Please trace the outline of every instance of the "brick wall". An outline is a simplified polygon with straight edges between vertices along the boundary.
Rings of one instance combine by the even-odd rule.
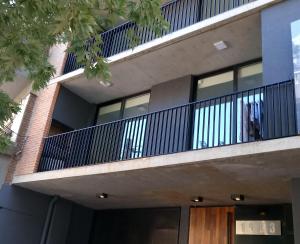
[[[20,127],[18,131],[14,131],[18,133],[15,144],[15,147],[12,153],[11,161],[9,165],[5,181],[7,183],[11,182],[16,166],[18,157],[23,148],[27,138],[26,135],[30,122],[36,99],[36,95],[31,93],[29,96],[27,104],[25,110],[22,112],[24,113]]]
[[[36,172],[41,154],[43,147],[43,138],[48,135],[49,130],[51,125],[52,116],[54,108],[59,91],[60,85],[59,83],[55,83],[50,85],[38,93],[31,111],[32,112],[28,111],[26,119],[22,123],[27,124],[26,133],[27,138],[21,154],[13,160],[6,178],[6,182],[11,182],[13,175],[21,175],[30,174]]]

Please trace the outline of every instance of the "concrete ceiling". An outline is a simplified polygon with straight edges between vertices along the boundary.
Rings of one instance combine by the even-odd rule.
[[[101,173],[95,174],[93,167],[92,170],[94,174],[81,176],[64,177],[64,171],[57,171],[61,178],[54,177],[50,179],[22,182],[16,185],[36,191],[52,195],[57,195],[95,209],[131,208],[169,206],[178,206],[193,205],[190,199],[197,196],[204,196],[204,202],[199,206],[233,205],[230,195],[234,193],[245,194],[246,200],[241,204],[271,204],[291,202],[290,195],[290,180],[294,177],[300,177],[300,147],[282,151],[276,150],[263,153],[200,161],[192,163],[178,164],[156,167],[152,161],[152,167],[143,169],[122,171],[111,173]],[[247,150],[254,151],[267,146],[270,150],[277,144],[287,145],[292,142],[288,139],[273,140],[273,141],[230,146],[221,148],[196,151],[164,156],[161,160],[168,161],[166,157],[172,157],[180,161],[179,158],[190,158],[189,153],[194,158],[207,152],[217,155],[216,151],[228,153]],[[96,193],[109,193],[108,199],[97,199]],[[135,160],[120,162],[121,165],[128,164],[136,165]],[[87,172],[89,167],[80,167],[81,172]],[[43,176],[49,172],[34,174]],[[107,165],[114,168],[114,162]],[[70,172],[74,169],[66,169]],[[300,138],[295,139],[299,142]]]
[[[187,75],[191,75],[201,74],[216,70],[253,59],[261,57],[261,39],[260,14],[256,13],[242,18],[202,33],[183,39],[173,41],[167,45],[145,52],[118,62],[114,62],[110,64],[110,69],[112,73],[112,80],[113,86],[108,88],[101,86],[97,80],[88,80],[82,75],[75,78],[64,81],[63,85],[75,93],[92,103],[99,103],[147,90],[153,86],[160,83]],[[228,44],[229,48],[222,51],[217,51],[213,44],[221,39]]]
[[[0,85],[0,90],[4,91],[5,92],[13,99],[14,99],[32,82],[27,79],[27,73],[24,71],[18,71],[17,70],[15,79],[13,81],[4,83],[5,84]]]

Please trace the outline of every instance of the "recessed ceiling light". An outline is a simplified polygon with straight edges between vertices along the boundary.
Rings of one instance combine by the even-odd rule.
[[[105,81],[101,80],[100,79],[99,84],[105,87],[110,87],[114,84],[113,83],[109,81]]]
[[[236,202],[240,201],[244,201],[245,200],[245,196],[241,194],[233,194],[232,193],[231,198],[233,201],[238,201]]]
[[[220,51],[228,48],[228,46],[224,41],[220,41],[215,43],[214,44],[215,48]]]
[[[191,201],[195,203],[203,202],[203,198],[201,197],[196,197],[191,200]]]
[[[96,197],[101,199],[105,199],[108,198],[108,194],[104,193],[100,193],[102,194],[97,194]]]

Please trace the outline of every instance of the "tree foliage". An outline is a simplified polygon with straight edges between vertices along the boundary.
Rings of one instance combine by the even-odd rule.
[[[6,122],[12,119],[13,115],[15,114],[19,111],[19,107],[18,104],[11,100],[9,96],[3,92],[0,91],[0,129],[1,127],[0,134],[0,153],[4,151],[6,147],[10,145],[9,131],[6,127]]]
[[[97,54],[101,53],[101,38],[100,33],[115,25],[120,20],[127,20],[135,22],[139,26],[150,26],[155,33],[159,34],[167,25],[162,16],[160,8],[161,4],[161,0],[65,0],[61,1],[57,0],[0,0],[0,85],[4,82],[13,81],[16,74],[16,70],[25,69],[28,75],[28,79],[32,81],[32,86],[33,90],[38,90],[45,87],[55,72],[54,68],[48,61],[48,51],[51,46],[60,43],[69,43],[68,52],[73,52],[77,58],[77,62],[85,67],[85,73],[88,78],[95,77],[100,77],[105,80],[110,79],[110,73],[105,58]],[[4,115],[0,119],[0,126],[3,125],[4,120],[11,117],[11,113],[15,113],[16,104],[1,92],[1,99],[0,108]],[[129,35],[134,41],[134,32]],[[85,48],[88,41],[89,43],[88,48]],[[7,109],[3,108],[8,105]]]

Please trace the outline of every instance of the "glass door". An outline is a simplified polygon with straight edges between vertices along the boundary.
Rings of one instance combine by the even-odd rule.
[[[140,116],[148,112],[148,108],[149,104],[150,94],[145,94],[140,96],[139,96],[128,99],[125,101],[124,110],[124,118],[130,118],[126,120],[123,134],[121,150],[121,159],[128,159],[140,157],[142,156],[145,138],[145,134],[147,123],[146,117]]]
[[[233,120],[231,117],[232,115],[232,99],[221,97],[225,94],[232,94],[234,87],[234,75],[233,71],[227,72],[201,79],[198,80],[197,85],[197,98],[200,102],[195,104],[194,116],[193,141],[193,149],[198,149],[230,144],[232,139],[232,134],[230,130],[231,124]]]
[[[199,79],[197,82],[197,101],[194,106],[192,149],[198,149],[226,145],[251,141],[260,140],[263,136],[263,121],[264,89],[254,89],[263,85],[263,80],[262,63],[258,62],[252,64],[233,68],[229,71]]]

